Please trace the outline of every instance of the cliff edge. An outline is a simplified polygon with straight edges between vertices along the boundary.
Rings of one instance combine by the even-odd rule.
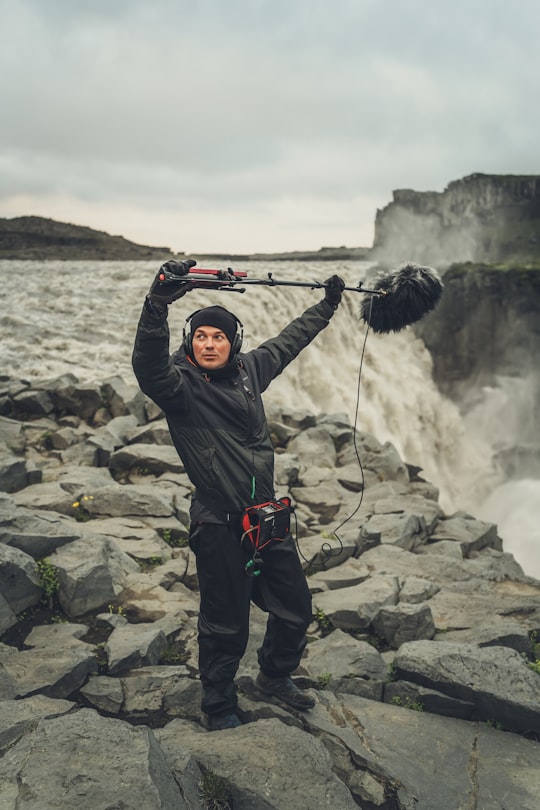
[[[476,173],[462,179],[451,182],[442,193],[430,191],[422,192],[406,189],[394,190],[392,203],[377,211],[372,258],[382,263],[393,263],[408,260],[444,268],[455,262],[525,262],[540,259],[540,175],[489,175]]]
[[[445,291],[437,310],[415,326],[414,331],[423,340],[433,358],[433,377],[440,391],[454,400],[466,412],[487,396],[499,403],[492,417],[498,416],[492,427],[496,432],[500,463],[508,478],[538,477],[540,473],[540,412],[540,376],[538,372],[538,357],[540,353],[540,334],[538,314],[540,310],[540,265],[496,265],[457,263],[449,268],[444,275]]]

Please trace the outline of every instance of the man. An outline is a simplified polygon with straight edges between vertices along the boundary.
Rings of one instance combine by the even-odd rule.
[[[157,275],[146,298],[138,326],[133,355],[133,367],[142,391],[164,411],[174,444],[195,487],[191,508],[190,547],[195,552],[200,592],[200,610],[198,623],[199,667],[202,686],[202,707],[211,730],[240,726],[234,678],[248,641],[250,600],[269,614],[265,637],[258,653],[260,671],[255,683],[261,692],[278,698],[296,709],[307,710],[315,704],[313,698],[295,685],[290,676],[299,664],[306,642],[306,631],[312,617],[311,597],[292,537],[268,544],[262,553],[263,567],[259,576],[249,576],[250,542],[243,535],[242,519],[246,508],[274,500],[274,454],[261,397],[270,383],[328,324],[341,300],[344,283],[337,275],[327,280],[324,299],[304,312],[277,335],[246,354],[241,353],[242,323],[223,306],[209,306],[195,312],[185,322],[183,344],[175,354],[169,355],[168,305],[193,289],[191,281],[164,282],[164,269],[186,276],[195,261],[167,262]]]

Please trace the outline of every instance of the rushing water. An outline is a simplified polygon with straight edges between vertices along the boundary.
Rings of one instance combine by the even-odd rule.
[[[2,374],[39,382],[71,371],[81,381],[99,382],[116,373],[134,382],[131,366],[132,345],[142,300],[157,270],[156,262],[30,262],[0,261],[0,281],[4,299],[0,321]],[[468,427],[455,405],[441,395],[431,379],[431,357],[410,329],[395,335],[368,335],[362,367],[357,428],[373,433],[379,440],[392,442],[404,460],[423,469],[425,477],[440,487],[441,503],[447,512],[462,508],[478,515],[479,507],[501,482],[492,460],[493,449],[475,425]],[[359,317],[360,295],[353,292],[344,294],[344,302],[329,326],[270,387],[266,399],[317,413],[345,412],[353,422],[365,328]],[[234,311],[244,325],[245,351],[271,336],[322,295],[318,290],[284,287],[251,287],[244,293],[194,291],[171,307],[170,322],[175,349],[180,340],[185,317],[202,305],[220,303]],[[265,278],[270,271],[276,279],[321,281],[336,271],[353,287],[366,278],[370,265],[364,262],[250,262],[237,262],[233,269],[248,271],[250,277]],[[483,515],[490,520],[490,507],[487,501]]]

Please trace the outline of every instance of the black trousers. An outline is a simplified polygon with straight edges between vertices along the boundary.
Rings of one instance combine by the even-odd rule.
[[[192,525],[190,539],[191,548],[195,552],[200,592],[200,610],[198,623],[199,669],[202,686],[202,710],[208,714],[218,714],[235,710],[237,699],[234,678],[248,641],[250,601],[269,614],[264,640],[258,651],[258,661],[263,672],[270,677],[289,675],[297,668],[306,645],[306,631],[312,617],[311,597],[293,539],[273,543],[263,551],[264,566],[260,576],[251,577],[246,574],[245,566],[251,555],[248,549],[243,549],[240,541],[241,529],[233,524],[205,524]]]

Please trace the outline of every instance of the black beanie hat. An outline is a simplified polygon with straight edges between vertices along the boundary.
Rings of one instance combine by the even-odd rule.
[[[190,331],[192,336],[198,327],[205,326],[211,326],[220,329],[227,337],[232,346],[234,344],[239,322],[226,308],[218,305],[204,308],[195,312],[191,319]]]

